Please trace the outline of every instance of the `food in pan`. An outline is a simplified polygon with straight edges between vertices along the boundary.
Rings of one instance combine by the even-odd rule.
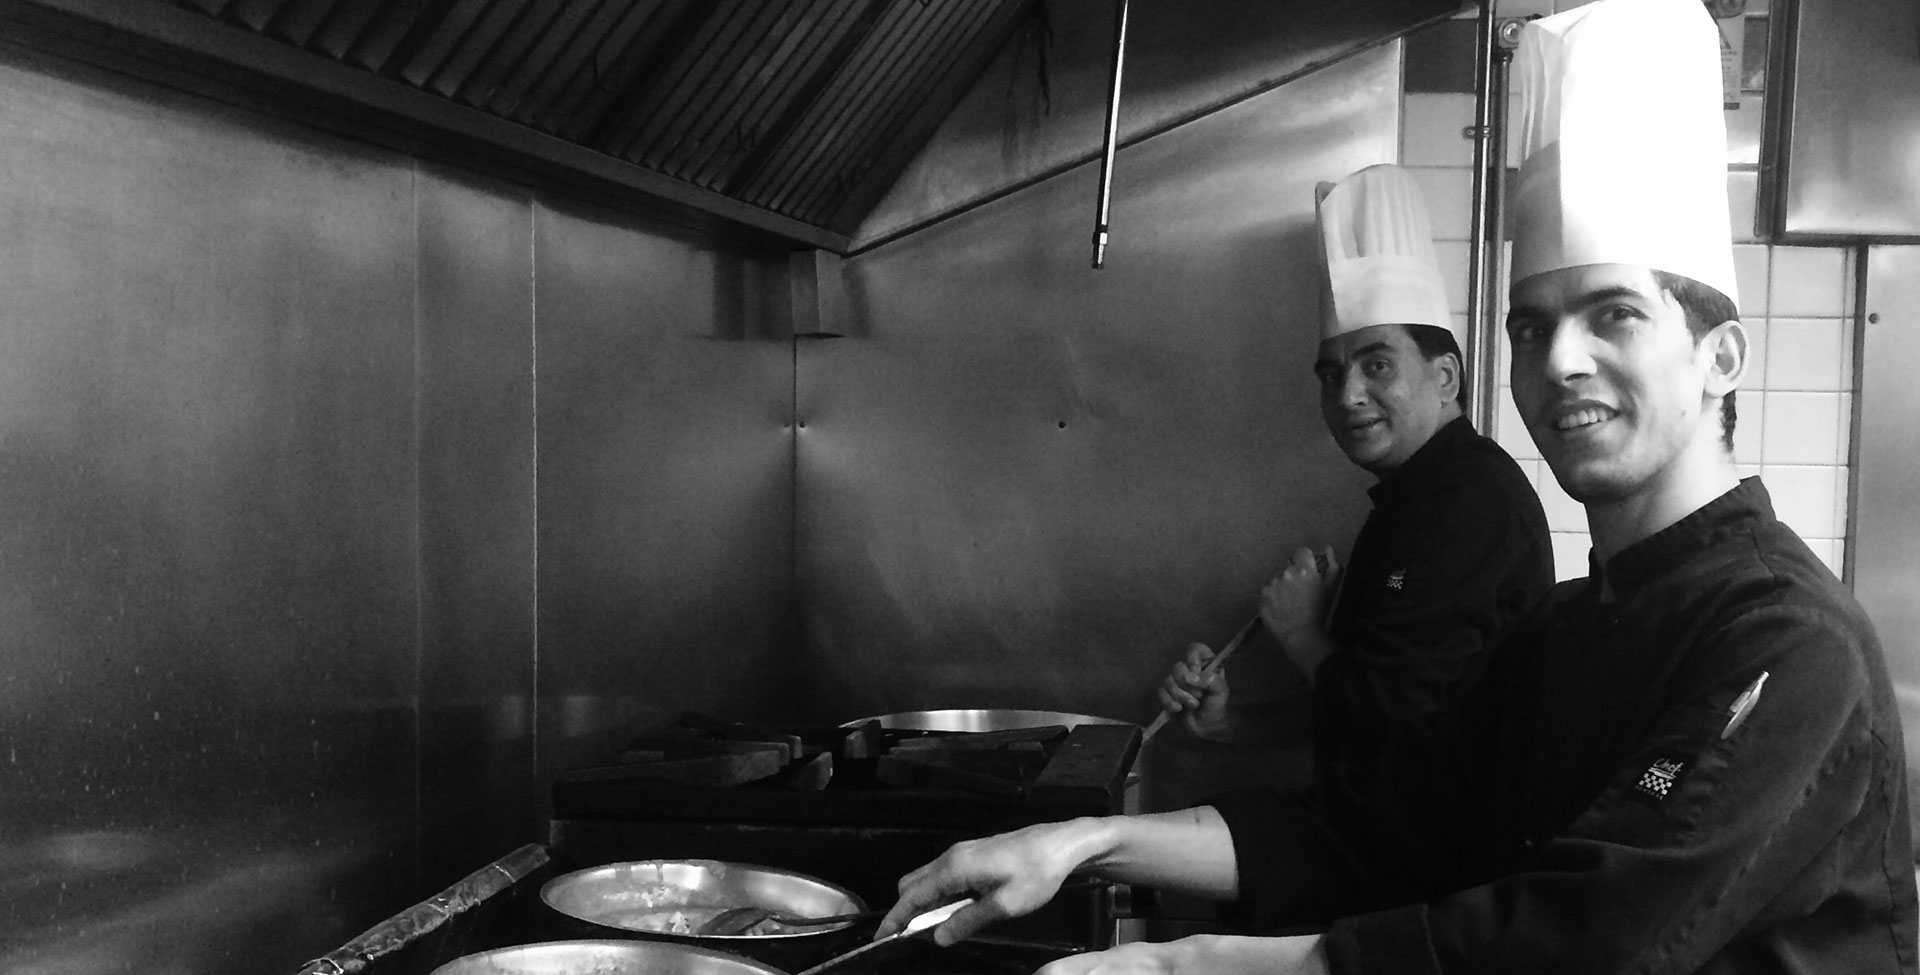
[[[844,888],[790,871],[761,866],[709,860],[656,860],[613,863],[577,871],[550,880],[542,889],[542,899],[555,910],[593,924],[654,936],[699,940],[750,937],[804,936],[824,933],[846,926],[847,921],[818,925],[788,922],[806,918],[830,918],[862,911],[865,903]],[[723,932],[703,927],[722,914],[738,908],[762,908],[774,918],[730,917]]]

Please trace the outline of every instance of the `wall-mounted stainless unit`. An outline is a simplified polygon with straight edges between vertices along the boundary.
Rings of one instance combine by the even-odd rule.
[[[1920,354],[1920,246],[1878,246],[1865,249],[1867,270],[1855,359],[1859,373],[1852,537],[1849,554],[1851,582],[1860,601],[1872,619],[1883,644],[1902,714],[1911,770],[1920,764],[1920,635],[1920,519],[1920,425],[1920,387],[1913,382],[1911,365]]]
[[[1920,4],[1904,0],[1774,0],[1771,77],[1781,80],[1778,96],[1769,98],[1770,125],[1762,163],[1760,212],[1776,240],[1788,243],[1816,243],[1860,240],[1920,242],[1920,112]]]

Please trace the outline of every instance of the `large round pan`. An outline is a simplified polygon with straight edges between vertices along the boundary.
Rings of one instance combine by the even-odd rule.
[[[731,907],[759,907],[798,917],[825,917],[866,911],[863,900],[845,888],[800,873],[771,867],[714,860],[647,860],[614,863],[571,872],[546,882],[540,896],[548,906],[571,921],[569,933],[594,938],[633,938],[678,943],[742,954],[778,965],[803,968],[864,937],[865,928],[855,930],[856,920],[760,934],[704,935],[693,933],[702,922]]]
[[[842,727],[853,728],[871,721],[878,721],[881,727],[889,729],[959,732],[991,732],[1059,726],[1070,728],[1083,724],[1119,724],[1130,723],[1115,719],[1081,714],[1035,710],[1003,709],[945,709],[899,712],[862,718],[847,722]]]
[[[690,945],[634,940],[579,940],[522,945],[463,956],[433,970],[432,975],[787,975],[781,969],[725,952]]]

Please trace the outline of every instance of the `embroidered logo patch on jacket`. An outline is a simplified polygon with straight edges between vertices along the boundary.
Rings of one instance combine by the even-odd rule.
[[[1385,584],[1387,589],[1398,591],[1403,590],[1407,570],[1403,568],[1399,568],[1392,571],[1388,576]]]
[[[1638,793],[1654,800],[1663,800],[1674,787],[1687,766],[1686,760],[1671,758],[1661,758],[1654,761],[1638,778],[1635,788]]]

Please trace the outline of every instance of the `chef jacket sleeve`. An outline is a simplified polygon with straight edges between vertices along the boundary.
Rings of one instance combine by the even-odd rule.
[[[1404,724],[1396,727],[1381,761],[1351,768],[1337,779],[1319,778],[1311,787],[1297,791],[1251,790],[1212,797],[1210,803],[1228,825],[1234,846],[1240,893],[1235,901],[1221,905],[1222,920],[1252,934],[1324,930],[1333,920],[1417,901],[1462,886],[1462,878],[1485,875],[1484,834],[1492,818],[1484,815],[1482,771],[1459,756],[1485,753],[1500,724],[1490,690],[1482,687],[1438,725]]]
[[[1479,482],[1456,477],[1415,494],[1394,512],[1376,544],[1357,554],[1343,587],[1333,635],[1341,651],[1330,655],[1316,671],[1316,727],[1323,743],[1368,736],[1392,722],[1425,720],[1448,703],[1483,667],[1487,649],[1538,602],[1554,582],[1550,541],[1537,499],[1515,497],[1500,487],[1505,481],[1492,477]]]
[[[1872,902],[1874,884],[1886,890],[1888,869],[1911,869],[1889,850],[1887,822],[1905,815],[1900,762],[1880,733],[1889,721],[1866,659],[1874,644],[1862,621],[1804,604],[1765,607],[1744,613],[1688,651],[1655,726],[1597,797],[1556,835],[1508,839],[1526,850],[1479,850],[1491,860],[1512,856],[1513,869],[1452,894],[1338,920],[1327,933],[1328,956],[1335,973],[1692,973],[1741,933],[1805,919],[1820,904]],[[1731,704],[1761,670],[1770,674],[1761,699],[1738,730],[1723,738]]]

